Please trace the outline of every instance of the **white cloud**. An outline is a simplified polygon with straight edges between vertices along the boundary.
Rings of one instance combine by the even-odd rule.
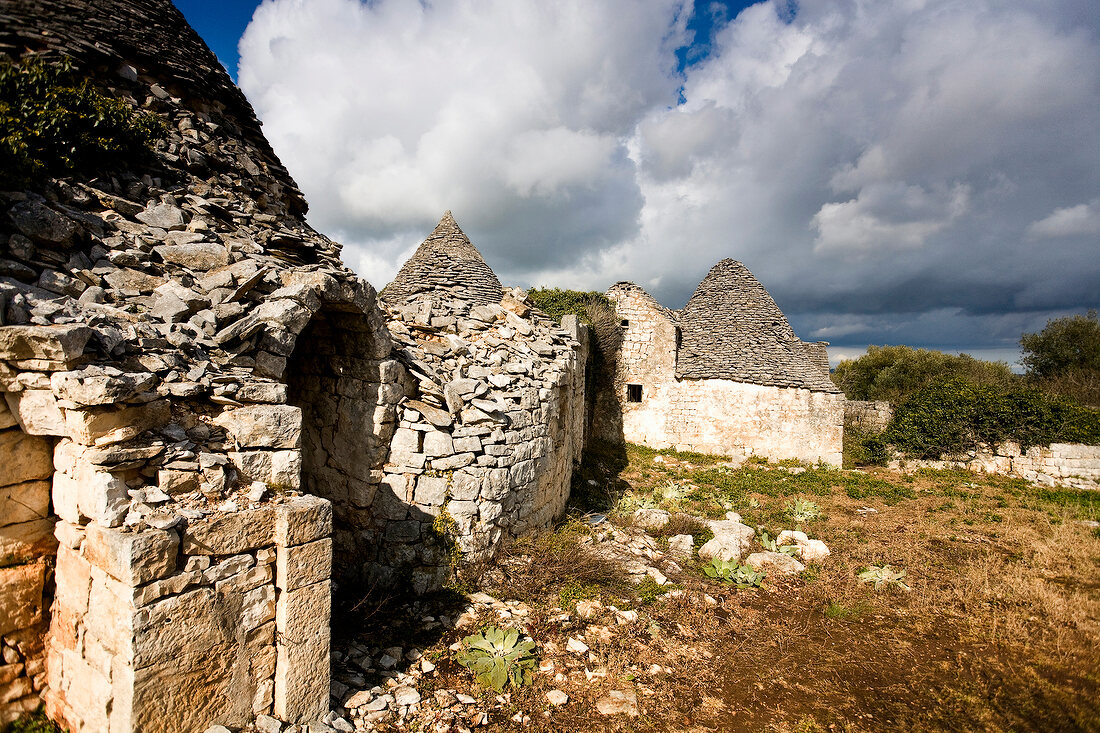
[[[1100,199],[1096,199],[1091,202],[1056,209],[1048,216],[1031,224],[1027,230],[1028,235],[1033,239],[1064,237],[1079,235],[1095,235],[1100,234]]]
[[[712,264],[725,256],[743,260],[791,315],[797,330],[829,329],[872,340],[904,320],[906,337],[937,344],[939,336],[1001,344],[1010,330],[992,313],[1038,314],[1098,304],[1100,260],[1096,255],[1100,194],[1100,21],[1090,0],[904,0],[802,0],[792,19],[769,1],[750,7],[714,37],[710,56],[678,78],[672,53],[683,41],[687,0],[437,0],[426,4],[399,0],[266,0],[241,42],[240,80],[277,151],[308,195],[313,225],[347,243],[347,260],[380,288],[448,207],[506,282],[601,289],[622,278],[640,282],[671,306],[680,306]],[[869,323],[869,329],[848,332],[850,323]]]

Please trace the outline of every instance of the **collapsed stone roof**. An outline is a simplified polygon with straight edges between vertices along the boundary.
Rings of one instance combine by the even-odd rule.
[[[677,311],[667,308],[661,304],[646,291],[641,287],[634,283],[629,281],[619,281],[610,287],[607,292],[610,296],[611,293],[618,292],[631,295],[644,301],[657,312],[662,314],[670,320],[674,325],[678,325],[678,315]]]
[[[397,304],[425,293],[438,293],[475,306],[499,303],[503,294],[500,282],[480,253],[460,228],[448,209],[433,231],[401,268],[393,281],[382,290],[380,297],[389,304]]]
[[[712,268],[679,314],[682,341],[677,363],[677,377],[685,379],[726,379],[780,387],[795,387],[834,393],[840,391],[813,361],[808,358],[803,344],[794,333],[784,315],[765,288],[741,262],[725,258]]]

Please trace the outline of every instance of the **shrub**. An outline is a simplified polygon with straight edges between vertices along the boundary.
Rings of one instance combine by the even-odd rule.
[[[734,561],[722,561],[717,558],[713,558],[710,564],[702,567],[707,577],[718,579],[740,588],[746,588],[761,587],[767,573],[756,571],[748,565],[742,565]]]
[[[849,468],[872,465],[879,466],[887,465],[888,457],[886,444],[881,434],[871,433],[855,428],[845,427],[843,439],[843,468]]]
[[[1007,387],[1019,380],[1006,363],[982,361],[965,354],[956,356],[933,350],[915,349],[905,346],[870,346],[866,355],[853,360],[841,361],[831,378],[844,391],[847,398],[855,400],[887,400],[894,404],[902,402],[911,394],[936,381],[954,377],[964,379],[974,384]]]
[[[30,58],[17,65],[7,62],[0,63],[0,187],[9,188],[29,185],[46,176],[88,172],[103,173],[139,161],[147,155],[152,144],[166,133],[165,122],[155,115],[136,113],[121,100],[108,97],[93,87],[87,79],[77,81],[67,58],[59,63],[48,64],[37,58]]]
[[[591,325],[595,325],[589,311],[594,307],[602,307],[613,310],[611,303],[604,294],[594,291],[586,292],[553,288],[536,288],[528,291],[528,297],[531,303],[551,317],[560,322],[564,315],[571,314],[578,316],[581,320]]]
[[[949,379],[923,388],[897,407],[884,438],[904,452],[923,458],[935,458],[972,449],[980,443],[996,444],[1005,440],[1016,440],[1024,447],[1060,442],[1100,444],[1100,414],[1065,398],[1047,395],[1032,389],[1005,392],[989,386],[980,386],[958,379]]]

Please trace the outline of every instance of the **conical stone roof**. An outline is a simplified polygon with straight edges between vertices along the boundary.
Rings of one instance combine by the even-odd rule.
[[[474,305],[499,304],[503,294],[500,281],[447,210],[434,230],[401,268],[394,280],[382,291],[381,297],[387,304],[396,305],[415,295],[437,292]]]
[[[803,344],[795,335],[786,318],[767,291],[743,264],[726,258],[714,266],[703,280],[679,315],[682,338],[677,364],[677,377],[691,379],[727,379],[769,386],[806,388],[815,391],[840,392],[835,385],[807,355]]]

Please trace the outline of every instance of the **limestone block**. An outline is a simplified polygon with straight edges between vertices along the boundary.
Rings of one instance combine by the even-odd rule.
[[[452,477],[452,481],[450,494],[453,499],[461,501],[471,501],[476,499],[480,491],[481,483],[479,477],[463,472],[456,472]]]
[[[83,354],[85,346],[95,332],[91,329],[81,325],[54,325],[50,326],[10,326],[0,327],[0,358],[11,361],[16,360],[39,359],[69,362],[74,361]]]
[[[188,555],[235,555],[274,544],[276,507],[262,506],[257,508],[240,511],[195,521],[189,524],[182,537],[182,551]]]
[[[192,471],[177,469],[162,469],[157,472],[157,486],[163,492],[170,495],[184,494],[199,489],[201,482],[201,474],[197,471]]]
[[[88,608],[91,579],[91,566],[78,552],[62,545],[58,547],[54,579],[56,584],[55,596],[64,607],[72,613],[81,614],[87,612]]]
[[[44,561],[7,568],[0,568],[0,636],[28,628],[41,621],[42,605],[42,595],[46,572],[46,566]]]
[[[0,527],[49,517],[50,481],[29,481],[11,486],[0,487]]]
[[[64,685],[63,693],[67,704],[83,723],[85,730],[105,731],[109,729],[109,711],[112,701],[111,684],[107,677],[72,650],[65,650],[62,654]]]
[[[328,580],[331,576],[332,554],[332,538],[324,538],[302,545],[287,547],[281,546],[277,547],[276,568],[276,586],[282,591],[292,591],[308,585]]]
[[[15,416],[10,410],[7,405],[6,399],[0,401],[0,430],[9,428],[18,424]]]
[[[209,588],[201,587],[162,600],[142,612],[142,617],[135,636],[134,664],[128,675],[133,692],[129,699],[125,731],[204,731],[217,720],[238,729],[245,727],[251,718],[251,705],[257,682],[249,674],[249,658],[260,651],[243,628],[241,597],[223,597]],[[121,669],[113,677],[125,680],[127,673]],[[269,635],[260,641],[265,645],[272,643]]]
[[[91,523],[87,528],[83,549],[84,557],[94,566],[102,570],[116,580],[131,588],[165,577],[175,571],[179,541],[176,532],[152,529],[139,532],[125,532]]]
[[[255,565],[255,558],[250,554],[245,553],[227,558],[203,571],[202,575],[203,581],[207,584],[213,584],[249,569]]]
[[[254,405],[224,411],[213,421],[226,430],[233,441],[243,448],[270,448],[293,449],[300,448],[301,442],[302,413],[300,408],[287,405]]]
[[[417,479],[414,499],[417,504],[428,506],[441,506],[446,498],[448,490],[448,483],[447,478],[423,475]]]
[[[745,563],[754,569],[760,571],[764,571],[781,575],[793,575],[805,570],[805,566],[790,556],[783,553],[766,551],[753,553],[746,558]]]
[[[449,434],[438,431],[429,431],[424,434],[423,449],[423,453],[430,458],[445,456],[449,456],[455,452],[452,439]]]
[[[5,485],[19,484],[34,480],[49,478],[53,471],[52,451],[48,441],[38,436],[30,436],[17,428],[0,432],[0,472],[0,484]]]
[[[305,544],[332,535],[332,505],[328,500],[315,496],[306,495],[292,498],[276,507],[274,527],[274,544],[283,547]]]
[[[58,543],[53,534],[54,521],[50,519],[40,519],[33,521],[7,525],[0,528],[0,566],[29,562],[41,557],[54,554]]]
[[[454,455],[431,459],[431,469],[445,471],[450,471],[471,465],[475,460],[474,454],[470,453],[462,453]]]
[[[330,583],[326,581],[280,594],[276,612],[276,625],[278,632],[277,660],[275,678],[275,716],[289,722],[303,722],[315,719],[328,712],[330,663],[329,657]]]
[[[400,428],[395,431],[390,444],[392,452],[397,454],[412,453],[417,453],[421,452],[421,432],[407,428]]]
[[[417,520],[392,521],[386,526],[385,539],[388,541],[401,543],[408,542],[413,542],[421,538],[421,523]]]
[[[31,435],[56,436],[66,436],[66,424],[65,417],[52,391],[34,389],[17,392],[8,392],[4,394],[6,403],[23,431]]]
[[[300,488],[301,466],[301,452],[297,450],[283,450],[275,451],[258,450],[254,451],[233,451],[228,454],[230,460],[237,468],[243,479],[247,481],[258,481],[277,486],[296,489]]]
[[[244,593],[242,602],[241,621],[244,631],[250,631],[274,619],[276,612],[276,588],[270,584],[265,584]]]
[[[101,446],[126,441],[148,430],[166,425],[170,420],[170,408],[168,400],[157,400],[145,404],[124,406],[120,408],[91,408],[65,411],[68,434],[73,440],[81,444]]]

